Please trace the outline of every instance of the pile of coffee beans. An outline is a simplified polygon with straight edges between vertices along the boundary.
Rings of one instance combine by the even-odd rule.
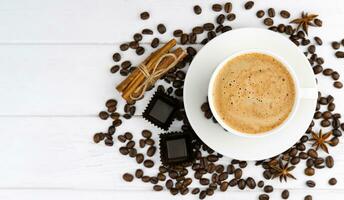
[[[94,134],[93,139],[95,143],[103,142],[108,146],[116,146],[122,155],[133,158],[139,167],[131,172],[124,173],[122,177],[124,181],[131,182],[135,178],[143,182],[152,184],[152,190],[159,191],[166,189],[173,195],[185,195],[189,193],[196,195],[201,199],[214,195],[215,191],[224,192],[235,186],[240,189],[258,190],[263,192],[256,197],[260,200],[268,200],[275,187],[271,185],[266,185],[264,181],[269,180],[275,175],[278,163],[288,164],[293,169],[300,166],[305,166],[304,175],[308,180],[304,182],[307,187],[317,187],[316,181],[309,179],[319,170],[325,168],[334,168],[334,158],[330,155],[324,154],[322,148],[316,149],[312,145],[313,133],[317,134],[319,130],[314,129],[316,122],[325,129],[332,131],[328,147],[330,153],[333,147],[337,145],[344,129],[344,124],[340,121],[341,115],[335,112],[335,105],[333,95],[323,95],[319,92],[316,110],[314,114],[314,119],[305,133],[296,144],[286,151],[275,157],[255,162],[255,166],[263,169],[263,180],[244,175],[248,162],[234,159],[227,163],[223,163],[222,155],[217,153],[201,141],[196,134],[192,135],[196,161],[190,165],[170,166],[164,166],[159,163],[155,163],[152,158],[157,152],[156,142],[152,137],[153,133],[149,130],[142,130],[139,137],[135,139],[136,134],[129,132],[117,135],[117,141],[112,140],[118,127],[122,125],[122,120],[130,120],[136,113],[135,101],[124,106],[123,113],[117,112],[117,100],[113,99],[108,100],[105,104],[106,109],[98,114],[102,120],[113,120],[107,131]],[[142,45],[143,36],[154,35],[150,43],[152,49],[157,48],[160,43],[159,34],[165,34],[169,32],[178,40],[180,45],[186,48],[188,56],[173,69],[160,79],[166,83],[158,85],[157,89],[178,97],[182,98],[184,81],[188,64],[190,64],[197,52],[193,44],[205,44],[217,36],[228,31],[232,30],[231,22],[237,19],[237,15],[233,11],[233,2],[224,3],[214,3],[209,7],[216,15],[215,20],[194,25],[189,31],[180,29],[169,31],[167,26],[161,23],[153,27],[140,30],[133,34],[132,41],[121,44],[119,48],[120,52],[115,52],[112,57],[115,64],[109,71],[114,74],[118,73],[122,76],[127,76],[136,68],[130,60],[123,60],[125,51],[133,50],[139,56],[143,55],[146,50]],[[283,23],[276,22],[288,19],[292,16],[289,11],[272,8],[253,10],[255,5],[253,1],[240,2],[239,7],[248,12],[255,12],[256,16],[268,29],[285,35],[296,45],[305,50],[305,55],[313,68],[314,74],[331,77],[334,88],[342,88],[343,84],[339,80],[340,76],[338,72],[330,68],[325,68],[325,59],[317,54],[317,47],[323,45],[322,39],[316,35],[312,40],[303,30],[297,30],[295,26],[287,22]],[[177,120],[182,123],[181,130],[193,132],[183,108],[177,112]],[[207,119],[211,119],[215,123],[217,123],[210,110],[209,105],[206,101],[200,108]],[[339,42],[333,42],[332,47],[336,50],[335,57],[344,58],[344,53],[339,50],[344,41]],[[138,15],[142,21],[150,20],[150,12],[144,11]],[[194,5],[192,9],[195,15],[202,15],[202,6]],[[159,165],[159,170],[154,172],[155,175],[148,175],[144,172],[151,169],[155,164]],[[291,194],[288,190],[283,190],[280,195],[282,199],[288,199]],[[327,181],[329,185],[337,184],[337,179],[333,177]],[[316,27],[321,27],[323,22],[319,19],[314,20]],[[189,187],[194,182],[198,182],[202,187]],[[312,199],[311,195],[306,195],[304,199]]]

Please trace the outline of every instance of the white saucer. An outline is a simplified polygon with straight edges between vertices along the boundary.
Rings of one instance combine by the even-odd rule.
[[[317,95],[317,88],[314,74],[308,61],[301,50],[285,37],[278,33],[264,29],[252,28],[243,28],[227,32],[215,38],[209,42],[198,52],[190,66],[185,80],[184,89],[184,103],[187,116],[192,127],[201,140],[214,150],[224,155],[235,159],[244,160],[260,160],[272,157],[285,151],[297,142],[307,129],[312,120],[316,105]],[[202,104],[206,101],[209,81],[212,74],[218,64],[229,56],[239,51],[247,50],[249,49],[259,49],[273,52],[283,58],[294,68],[296,75],[300,81],[300,86],[304,88],[314,88],[314,94],[312,98],[302,99],[293,119],[290,120],[289,125],[284,127],[280,132],[265,137],[253,138],[247,138],[238,136],[225,131],[219,124],[216,124],[211,120],[206,119],[200,108]]]

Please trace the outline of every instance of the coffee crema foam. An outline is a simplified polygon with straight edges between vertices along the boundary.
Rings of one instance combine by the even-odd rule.
[[[218,114],[227,125],[234,129],[245,133],[256,134],[268,131],[274,129],[285,121],[291,112],[295,101],[295,87],[293,78],[283,64],[271,56],[260,53],[248,53],[236,57],[228,61],[219,72],[215,78],[213,92],[214,106]]]

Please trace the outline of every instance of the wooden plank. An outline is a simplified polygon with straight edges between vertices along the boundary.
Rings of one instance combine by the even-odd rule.
[[[181,199],[198,199],[198,195],[194,196],[190,194],[186,196],[177,195],[175,196],[170,195],[168,191],[155,192],[149,191],[134,191],[136,192],[125,190],[120,191],[112,190],[105,190],[101,191],[85,190],[80,191],[78,190],[40,190],[20,189],[15,190],[0,190],[0,195],[1,199],[12,200],[17,200],[19,196],[21,200],[44,200],[48,199],[52,200],[69,199],[79,199],[88,200],[101,199],[105,200],[122,199],[132,199],[153,200],[159,200],[164,199],[168,200]],[[289,199],[303,199],[305,195],[311,194],[315,200],[325,200],[329,199],[334,200],[341,200],[344,193],[342,190],[323,190],[309,189],[297,190],[289,189],[290,195]],[[256,190],[254,191],[247,190],[241,191],[234,191],[230,189],[226,192],[216,192],[213,196],[207,198],[216,199],[232,199],[239,200],[258,199],[258,195],[262,194]],[[282,199],[280,197],[282,190],[276,189],[273,193],[269,194],[270,199]]]
[[[61,115],[78,116],[82,115],[93,116],[105,107],[104,104],[107,99],[114,98],[119,101],[118,110],[123,113],[123,106],[126,102],[121,97],[114,87],[124,78],[118,74],[110,74],[110,67],[116,64],[112,59],[112,54],[117,51],[119,45],[52,45],[0,45],[0,52],[2,59],[0,59],[0,90],[1,95],[0,116],[19,115],[48,115],[52,116]],[[131,49],[122,54],[122,61],[129,59],[135,67],[152,51],[150,46],[145,45],[147,52],[141,57],[137,56]],[[148,92],[145,99],[137,103],[137,113],[141,114],[154,90]],[[197,45],[194,47],[198,48],[201,46]]]
[[[181,0],[169,1],[150,1],[138,0],[133,3],[133,1],[119,0],[104,0],[96,4],[91,0],[80,1],[71,2],[67,0],[63,0],[54,2],[49,2],[42,0],[34,0],[29,3],[9,0],[4,0],[0,2],[0,25],[0,43],[104,43],[111,44],[115,42],[119,43],[130,40],[132,35],[144,28],[150,28],[155,30],[158,23],[166,23],[169,32],[160,37],[163,41],[170,37],[173,30],[177,28],[182,28],[185,30],[191,30],[191,25],[201,24],[214,21],[215,15],[210,8],[212,3],[203,1],[185,1]],[[234,2],[234,12],[238,14],[238,20],[233,23],[227,23],[237,27],[255,26],[262,27],[262,23],[253,24],[252,20],[260,21],[255,16],[256,10],[271,7],[278,9],[287,9],[292,11],[293,16],[297,16],[304,7],[307,11],[319,13],[325,22],[326,29],[323,29],[323,33],[330,37],[340,37],[344,29],[339,19],[344,17],[342,10],[344,2],[340,0],[334,0],[327,4],[323,4],[323,0],[313,0],[311,4],[307,0],[299,1],[296,5],[294,1],[272,0],[266,0],[262,2],[256,2],[255,7],[251,10],[244,13],[242,9],[244,2]],[[151,12],[151,18],[146,21],[139,20],[139,13],[145,10]],[[202,15],[198,16],[193,13],[192,8],[196,4],[202,5],[203,10]],[[144,41],[150,41],[152,37],[145,37]],[[226,2],[225,0],[217,1],[218,2]]]
[[[17,118],[2,118],[0,126],[1,136],[6,139],[0,140],[0,156],[4,162],[0,166],[0,175],[3,179],[0,183],[0,189],[30,188],[82,189],[123,190],[151,190],[152,184],[143,184],[138,179],[130,183],[124,182],[121,177],[124,172],[134,173],[137,168],[143,168],[142,164],[138,166],[134,159],[120,154],[117,149],[124,144],[116,140],[113,147],[107,147],[102,144],[93,144],[92,137],[94,132],[105,131],[111,121],[104,122],[93,117],[71,118],[38,118],[15,117]],[[330,150],[335,158],[335,166],[332,170],[326,169],[317,171],[315,176],[306,178],[303,174],[304,164],[299,164],[293,173],[299,180],[291,180],[287,183],[280,183],[276,180],[266,181],[266,184],[272,184],[277,188],[286,188],[305,189],[305,181],[311,179],[317,182],[317,189],[344,189],[344,156],[341,152],[343,148],[343,144]],[[153,131],[153,139],[158,143],[158,134],[163,132],[136,116],[133,120],[125,121],[117,131],[116,136],[130,130],[134,135],[134,141],[138,144],[143,129],[149,129]],[[257,169],[251,161],[244,171],[244,175],[262,179],[262,169]],[[145,174],[152,176],[158,171],[159,155],[158,150],[152,159],[157,164],[151,169],[144,169]],[[330,177],[337,177],[338,183],[335,187],[331,187],[326,183]],[[180,131],[180,124],[175,122],[170,130]],[[219,163],[229,164],[230,158],[223,158]],[[191,187],[201,186],[194,181]],[[138,148],[139,153],[147,151]]]

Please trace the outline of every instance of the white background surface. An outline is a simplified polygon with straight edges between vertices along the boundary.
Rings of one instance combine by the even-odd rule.
[[[120,144],[116,140],[114,148],[93,144],[92,137],[94,132],[105,131],[110,121],[105,122],[97,119],[97,113],[104,108],[104,102],[109,98],[121,99],[113,87],[123,78],[109,73],[109,69],[113,65],[112,54],[117,51],[120,43],[131,39],[132,35],[144,27],[155,29],[156,25],[161,22],[167,24],[168,32],[159,38],[166,42],[174,29],[191,30],[192,26],[214,20],[215,14],[210,11],[211,3],[206,1],[162,0],[158,1],[130,0],[65,0],[55,1],[33,0],[29,1],[11,0],[0,0],[0,159],[0,200],[27,199],[31,200],[50,199],[152,199],[198,199],[193,195],[172,197],[167,191],[152,193],[151,184],[142,184],[138,179],[129,184],[121,180],[121,175],[127,171],[132,172],[136,169],[135,160],[120,155],[117,149]],[[309,31],[322,37],[325,43],[318,52],[326,61],[325,66],[334,68],[344,74],[343,61],[335,59],[329,44],[331,40],[339,40],[344,37],[344,1],[301,0],[297,1],[273,0],[256,1],[255,7],[247,12],[242,12],[243,1],[233,0],[237,20],[230,24],[235,28],[251,26],[263,27],[255,15],[256,10],[272,7],[288,9],[295,18],[303,10],[318,13],[324,22],[324,27]],[[343,144],[329,150],[335,158],[335,167],[331,169],[318,170],[315,176],[308,179],[317,180],[317,186],[312,189],[306,187],[305,182],[308,178],[301,175],[304,167],[300,164],[295,171],[298,180],[282,184],[275,180],[265,182],[276,185],[273,199],[280,199],[280,191],[286,188],[291,192],[290,199],[302,199],[307,194],[313,194],[315,199],[330,200],[339,200],[344,198],[344,155]],[[228,192],[217,192],[210,199],[257,199],[260,189],[241,191],[232,187]],[[330,93],[336,97],[337,111],[344,114],[344,96],[342,90],[333,90],[329,79],[319,76],[319,89],[326,94]],[[159,131],[138,117],[123,124],[118,132],[131,131],[137,136],[144,127],[153,130],[156,138]],[[261,179],[261,171],[254,168],[250,162],[245,174]],[[140,21],[138,15],[143,10],[149,10],[152,17],[147,21]],[[192,6],[196,4],[202,5],[203,13],[199,16],[193,15]],[[335,186],[329,186],[326,181],[333,176],[337,177],[339,183]],[[132,53],[126,53],[123,59],[129,58],[136,64],[143,58],[131,57]],[[137,114],[141,113],[147,101],[142,101],[138,104]],[[144,170],[148,174],[152,174],[154,170]],[[144,41],[149,42],[152,37],[146,37]],[[154,158],[158,162],[158,153]]]

